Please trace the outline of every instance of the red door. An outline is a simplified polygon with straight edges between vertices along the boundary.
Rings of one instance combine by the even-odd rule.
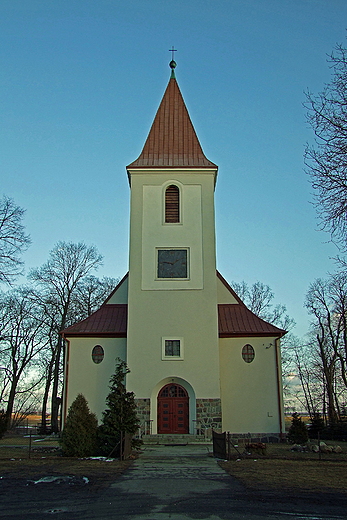
[[[179,385],[173,384],[168,384],[161,389],[158,396],[158,433],[163,434],[189,434],[189,398],[185,389]]]

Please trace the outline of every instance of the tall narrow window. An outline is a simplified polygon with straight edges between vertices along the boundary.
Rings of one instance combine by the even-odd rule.
[[[165,223],[179,223],[180,221],[179,193],[179,188],[174,185],[169,185],[165,192]]]

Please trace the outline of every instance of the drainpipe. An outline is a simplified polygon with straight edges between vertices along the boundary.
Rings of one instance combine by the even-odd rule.
[[[284,438],[283,415],[282,398],[282,383],[280,379],[281,369],[280,371],[279,360],[280,337],[275,339],[275,349],[276,363],[277,385],[277,390],[279,418],[280,432],[280,439],[283,440]]]
[[[66,343],[65,344],[65,350],[66,354],[65,358],[64,375],[64,380],[63,399],[62,408],[63,406],[62,415],[62,423],[61,428],[62,430],[66,421],[67,411],[68,386],[68,375],[69,363],[70,345],[70,341],[66,339],[65,335],[63,333],[62,335],[63,339]]]

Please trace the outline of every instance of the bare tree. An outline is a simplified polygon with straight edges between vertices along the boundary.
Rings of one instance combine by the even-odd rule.
[[[44,384],[41,411],[41,426],[42,432],[48,431],[47,418],[47,413],[51,387],[52,385],[57,352],[57,334],[60,330],[61,317],[60,304],[52,293],[48,299],[45,291],[35,293],[34,297],[42,309],[45,320],[44,326],[47,339],[50,347],[45,351],[45,356],[40,358],[40,369],[44,376]],[[93,275],[87,275],[79,280],[72,294],[66,319],[66,326],[67,326],[85,318],[99,308],[117,284],[117,279],[106,277],[100,279]]]
[[[337,45],[334,52],[330,56],[328,60],[332,69],[332,80],[317,96],[307,91],[306,98],[307,120],[315,135],[315,146],[307,145],[305,153],[305,163],[315,191],[315,203],[322,228],[330,232],[333,240],[346,252],[347,248],[347,116],[347,50],[341,45]]]
[[[327,280],[318,279],[313,282],[310,287],[306,297],[306,306],[309,312],[313,315],[312,328],[315,335],[317,346],[321,361],[327,398],[328,416],[330,422],[334,422],[338,418],[340,405],[337,393],[342,382],[345,392],[347,388],[347,274],[342,272],[331,275]]]
[[[105,277],[100,279],[92,274],[82,279],[80,283],[78,284],[75,296],[75,305],[74,307],[75,321],[84,319],[98,309],[114,289],[119,281],[119,278]]]
[[[96,269],[101,265],[102,257],[93,246],[87,246],[83,243],[74,243],[58,242],[50,253],[49,260],[39,268],[31,270],[28,278],[36,285],[37,289],[36,295],[46,310],[48,317],[47,321],[52,329],[52,340],[51,351],[52,355],[51,359],[52,365],[49,369],[51,373],[46,376],[51,378],[52,384],[51,397],[52,401],[51,412],[51,427],[54,432],[59,431],[59,409],[61,401],[60,395],[62,367],[63,362],[64,344],[60,332],[75,321],[73,306],[79,284],[91,271]]]
[[[288,315],[285,305],[279,304],[274,305],[273,303],[274,295],[270,287],[258,281],[250,285],[243,281],[239,282],[231,282],[231,285],[237,294],[249,309],[255,314],[261,318],[287,331],[293,328],[295,324],[294,320]]]
[[[23,209],[16,205],[12,199],[5,196],[0,201],[0,282],[11,285],[17,276],[22,273],[23,262],[20,255],[26,250],[30,243],[30,237],[25,234],[24,227],[22,222],[24,213]]]
[[[40,377],[34,369],[40,354],[46,347],[46,343],[43,333],[40,309],[36,306],[28,296],[28,290],[24,288],[19,288],[1,295],[0,307],[1,334],[0,343],[1,364],[0,366],[2,387],[0,391],[2,402],[6,404],[6,419],[7,427],[10,426],[16,400],[19,394],[25,394],[25,399],[21,398],[22,407],[37,386],[40,382]]]

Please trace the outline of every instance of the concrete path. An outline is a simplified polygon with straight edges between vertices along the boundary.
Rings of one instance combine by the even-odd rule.
[[[117,506],[113,512],[112,518],[126,520],[177,520],[200,519],[218,520],[226,517],[221,517],[216,514],[216,502],[221,491],[225,491],[229,493],[232,487],[234,496],[242,491],[242,487],[234,481],[221,469],[211,453],[211,446],[200,445],[172,446],[157,445],[153,446],[145,446],[141,455],[123,476],[112,485],[108,493],[109,498],[117,497]]]
[[[112,488],[123,494],[128,495],[130,502],[135,505],[137,497],[147,495],[149,499],[150,512],[132,515],[132,520],[158,519],[162,520],[168,518],[186,519],[190,517],[177,511],[188,508],[193,510],[195,519],[197,513],[196,509],[198,498],[206,498],[223,490],[230,488],[230,478],[219,466],[214,458],[209,453],[211,446],[191,445],[185,446],[164,446],[146,447],[143,453],[130,470],[122,478],[112,485]],[[237,483],[233,482],[234,491],[242,490]],[[176,510],[175,517],[169,511]],[[217,515],[212,518],[219,518]]]
[[[225,520],[260,520],[269,519],[273,520],[290,518],[294,520],[341,520],[346,518],[345,513],[346,503],[333,506],[329,504],[313,504],[310,498],[306,500],[262,494],[256,495],[250,493],[234,479],[226,474],[210,454],[211,448],[200,445],[189,445],[187,446],[147,446],[140,457],[107,491],[84,517],[102,520]]]

